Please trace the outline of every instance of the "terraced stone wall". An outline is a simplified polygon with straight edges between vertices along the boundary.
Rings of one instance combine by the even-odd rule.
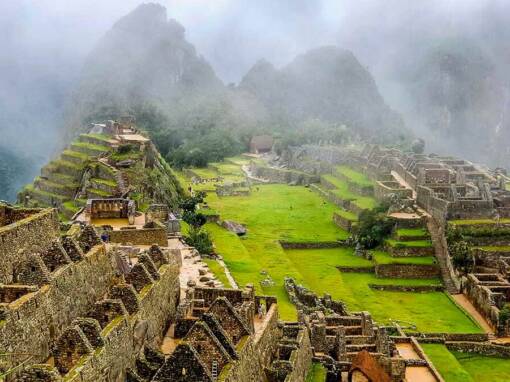
[[[51,348],[54,342],[74,318],[86,315],[96,301],[102,298],[108,291],[115,272],[111,259],[106,253],[103,244],[95,247],[85,255],[84,259],[67,265],[53,272],[50,284],[44,285],[35,292],[24,296],[10,304],[4,312],[5,316],[0,325],[0,352],[34,353],[34,362],[43,362],[49,357]]]
[[[384,278],[432,278],[436,277],[440,275],[440,268],[436,265],[426,265],[404,264],[380,264],[375,267],[376,276]]]
[[[167,234],[165,228],[142,228],[138,229],[125,229],[109,231],[110,241],[114,243],[138,245],[148,245],[157,244],[161,246],[167,246]]]
[[[46,209],[16,221],[11,224],[0,226],[0,260],[2,264],[0,268],[0,283],[12,283],[14,270],[16,266],[23,258],[24,251],[28,251],[36,248],[43,251],[49,248],[52,241],[58,237],[59,230],[58,218],[55,209]],[[15,213],[18,218],[24,217],[24,210],[22,209]]]

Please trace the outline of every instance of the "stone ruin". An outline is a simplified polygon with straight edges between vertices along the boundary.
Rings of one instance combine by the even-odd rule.
[[[143,354],[137,359],[135,368],[128,370],[128,381],[212,381],[219,380],[232,382],[237,381],[286,381],[303,381],[311,363],[311,353],[307,331],[302,325],[289,323],[283,324],[278,323],[278,314],[275,297],[256,296],[251,285],[242,290],[207,288],[200,288],[190,284],[185,299],[180,302],[176,321],[173,327],[173,336],[164,342],[162,350],[169,349],[167,354],[156,357]]]
[[[169,234],[176,234],[180,233],[181,229],[179,220],[170,210],[167,205],[161,204],[151,204],[147,210],[145,214],[145,224],[147,224],[156,221],[163,223],[166,227]]]
[[[88,199],[86,205],[85,213],[89,221],[96,219],[127,219],[129,224],[133,225],[135,221],[136,211],[136,204],[133,200],[118,198],[111,198],[106,199]]]
[[[115,259],[116,249],[103,244],[93,226],[75,227],[64,236],[60,235],[57,217],[54,210],[29,210],[0,206],[0,250],[2,259],[0,270],[0,353],[7,355],[0,361],[0,367],[7,381],[125,381],[128,374],[127,370],[134,367],[136,356],[142,350],[158,347],[168,326],[175,321],[180,290],[179,283],[180,259],[164,248],[154,246],[134,258],[135,265],[124,273]],[[135,267],[148,277],[142,278],[136,276]]]
[[[348,312],[345,305],[341,302],[332,300],[330,296],[319,297],[307,289],[295,283],[293,279],[285,278],[285,287],[290,300],[297,306],[299,320],[308,328],[314,358],[323,363],[327,370],[327,382],[339,381],[343,372],[349,372],[355,363],[354,362],[362,351],[368,352],[379,368],[389,381],[399,382],[404,381],[406,364],[402,358],[395,356],[395,345],[389,335],[386,327],[376,325],[368,312]]]

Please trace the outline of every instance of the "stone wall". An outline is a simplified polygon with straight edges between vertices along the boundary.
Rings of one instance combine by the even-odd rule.
[[[375,266],[375,272],[377,277],[388,278],[432,278],[436,277],[440,275],[440,268],[436,265],[426,265],[404,264],[380,264]]]
[[[258,165],[252,162],[250,166],[250,170],[256,177],[266,179],[273,183],[295,184],[298,185],[307,185],[311,183],[315,183],[319,182],[319,176],[314,175],[310,175],[299,171],[263,166]]]
[[[266,377],[264,371],[265,367],[269,366],[271,359],[279,338],[280,338],[278,324],[278,310],[276,304],[272,304],[268,311],[261,331],[257,333],[253,336],[247,337],[246,343],[242,345],[242,349],[238,349],[239,359],[233,362],[231,367],[226,367],[219,376],[218,380],[224,382],[237,382],[241,381],[260,382],[266,382]]]
[[[169,323],[175,320],[177,306],[180,292],[179,279],[179,265],[176,259],[171,258],[169,264],[162,265],[159,269],[160,279],[156,282],[148,285],[138,293],[140,304],[140,310],[128,316],[119,316],[113,320],[101,331],[101,335],[104,339],[104,345],[88,356],[83,359],[75,369],[79,369],[79,373],[73,373],[73,369],[65,376],[66,380],[77,382],[126,382],[126,368],[134,367],[135,359],[143,345],[154,348],[158,346]]]
[[[481,355],[496,357],[506,358],[510,358],[510,347],[506,346],[493,344],[485,342],[482,343],[478,342],[469,342],[445,342],[446,347],[450,350],[466,353],[483,354]]]
[[[398,182],[394,181],[377,181],[374,187],[374,195],[377,200],[381,201],[387,199],[390,195],[394,194],[398,195],[400,199],[407,198],[412,198],[412,190],[401,187]]]
[[[69,264],[57,270],[52,276],[51,284],[42,286],[37,292],[28,294],[10,304],[5,313],[5,320],[0,323],[0,352],[14,352],[35,354],[33,362],[44,362],[49,356],[52,345],[74,318],[86,315],[96,301],[102,298],[108,292],[111,280],[114,276],[114,267],[110,258],[106,253],[103,245],[99,245],[90,250],[81,261]]]
[[[157,282],[149,285],[140,292],[140,310],[138,314],[139,319],[148,321],[147,340],[152,344],[156,344],[162,339],[169,317],[174,318],[176,314],[176,308],[179,302],[180,287],[179,284],[179,265],[177,260],[172,260],[170,264],[162,265],[159,270],[160,278]]]
[[[110,241],[114,243],[138,245],[148,245],[157,244],[161,246],[167,246],[168,241],[167,236],[166,230],[163,228],[141,228],[139,229],[125,229],[109,231],[109,235]]]
[[[40,251],[44,251],[50,246],[51,242],[59,236],[59,225],[56,210],[52,209],[46,209],[5,226],[0,226],[0,260],[2,265],[0,268],[0,283],[11,283],[13,279],[13,272],[18,263],[23,259],[25,251],[30,251],[35,248]]]

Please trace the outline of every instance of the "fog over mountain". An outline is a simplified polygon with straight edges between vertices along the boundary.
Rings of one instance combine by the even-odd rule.
[[[240,83],[239,90],[246,94],[245,85],[256,64],[262,59],[274,68],[276,76],[287,83],[287,88],[307,92],[314,88],[304,86],[305,79],[297,68],[300,60],[322,47],[329,46],[352,55],[356,63],[373,79],[372,100],[378,99],[365,123],[379,115],[386,115],[384,123],[400,125],[401,115],[406,125],[427,140],[429,150],[458,154],[494,165],[510,167],[510,154],[505,144],[510,133],[510,91],[506,69],[509,63],[510,4],[503,0],[433,0],[425,2],[398,0],[379,1],[295,0],[270,1],[226,0],[160,0],[171,20],[164,28],[176,28],[175,34],[183,37],[175,41],[180,51],[187,51],[189,60],[199,66],[189,71],[200,89],[221,88],[219,100],[228,100],[232,120],[249,110],[252,124],[261,124],[273,111],[265,98],[271,90],[263,87],[247,102],[240,102],[235,93],[223,91],[224,85]],[[0,57],[0,155],[17,156],[30,170],[18,181],[29,181],[40,165],[60,147],[62,132],[73,128],[85,107],[82,103],[103,79],[120,84],[137,67],[163,68],[168,58],[168,68],[175,68],[175,57],[159,57],[156,63],[147,59],[157,47],[144,44],[143,34],[158,26],[150,25],[129,36],[123,35],[119,28],[108,32],[117,21],[137,7],[141,1],[129,0],[19,0],[0,2],[0,35],[2,50]],[[167,98],[181,97],[183,89],[169,86],[170,77],[157,71],[150,72],[153,78],[140,78],[146,85],[138,96],[156,95],[170,105]],[[304,98],[282,100],[287,112],[311,110],[327,103],[305,104]],[[343,101],[341,92],[327,92],[333,104],[343,103],[346,108],[363,108],[366,103],[349,96],[349,102]],[[316,70],[335,79],[336,71],[330,69],[340,61],[331,60],[328,67],[308,67],[308,74]],[[118,58],[124,48],[128,54],[125,63],[117,61],[111,74],[104,70],[112,57]],[[127,47],[116,45],[114,41],[132,41]],[[353,116],[342,115],[341,121],[351,122]],[[7,196],[6,190],[0,190],[0,198]],[[135,89],[124,89],[128,97]],[[135,63],[138,56],[146,60]],[[306,112],[307,117],[319,114]],[[127,71],[118,70],[123,64]]]

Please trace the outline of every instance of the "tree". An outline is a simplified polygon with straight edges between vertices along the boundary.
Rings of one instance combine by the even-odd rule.
[[[462,240],[458,240],[451,243],[448,248],[454,265],[460,272],[463,277],[467,276],[467,274],[471,272],[474,267],[475,263],[474,257],[471,252],[469,245],[466,241]],[[462,278],[461,281],[461,292],[463,288]]]
[[[391,233],[393,227],[393,223],[386,213],[387,209],[387,205],[382,205],[372,210],[366,210],[361,213],[359,217],[358,230],[356,237],[356,241],[365,249],[372,249],[383,243],[384,239]]]

